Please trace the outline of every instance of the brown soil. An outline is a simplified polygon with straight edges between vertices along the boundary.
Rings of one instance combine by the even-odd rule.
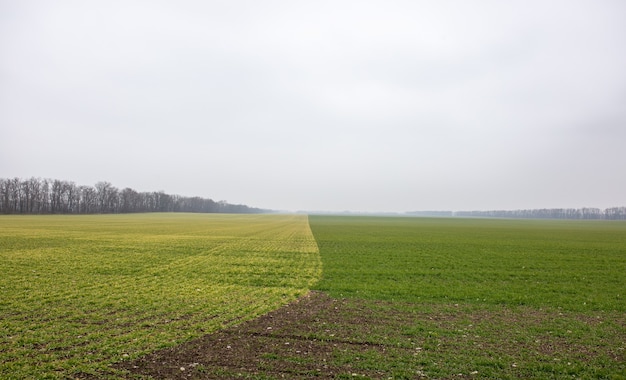
[[[360,325],[369,323],[367,314],[361,318],[350,310],[352,320],[346,321],[340,310],[346,301],[333,299],[321,292],[311,292],[306,296],[282,308],[254,320],[194,340],[178,346],[158,351],[133,361],[119,363],[116,368],[127,370],[136,375],[146,375],[159,379],[201,379],[258,378],[313,378],[317,379],[334,378],[342,374],[352,376],[350,363],[339,366],[329,364],[334,352],[339,351],[356,353],[374,350],[384,352],[387,347],[378,343],[346,339],[351,335],[349,331],[335,331],[336,322],[345,329],[345,323]],[[360,370],[358,375],[379,378],[385,374],[380,372]]]
[[[614,342],[623,342],[625,322],[623,316],[609,318],[616,322],[617,337],[589,345],[588,339],[568,338],[569,331],[544,331],[546,326],[555,326],[551,321],[566,317],[559,313],[533,309],[512,311],[505,308],[494,312],[448,305],[439,306],[427,305],[404,305],[390,302],[332,298],[322,292],[312,292],[298,300],[264,316],[170,348],[158,351],[135,360],[118,363],[114,368],[128,371],[134,376],[158,379],[232,379],[236,378],[269,379],[328,379],[365,377],[375,379],[402,378],[421,378],[426,376],[426,369],[433,371],[446,367],[448,371],[434,376],[440,378],[472,378],[486,376],[491,367],[491,377],[499,377],[505,370],[510,378],[534,377],[533,372],[523,372],[520,362],[537,363],[534,370],[557,360],[577,362],[579,366],[609,365],[613,369],[623,367],[624,357],[623,346]],[[579,322],[588,327],[591,335],[604,319],[598,316],[589,320],[567,317],[567,323]],[[454,357],[460,353],[459,363],[445,362],[446,358]],[[469,360],[483,368],[467,368]],[[455,365],[460,372],[450,372]]]

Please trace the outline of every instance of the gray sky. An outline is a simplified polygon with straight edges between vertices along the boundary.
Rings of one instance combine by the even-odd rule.
[[[0,177],[42,177],[73,181],[84,186],[104,180],[123,188],[211,198],[258,207],[287,210],[380,211],[500,209],[559,207],[605,207],[626,205],[626,2],[621,0],[479,1],[62,1],[0,0]]]

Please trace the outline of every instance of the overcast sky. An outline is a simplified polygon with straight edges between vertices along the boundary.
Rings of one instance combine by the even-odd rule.
[[[381,211],[506,209],[557,207],[605,207],[626,205],[626,2],[621,0],[507,1],[236,1],[62,1],[0,0],[0,177],[38,177],[68,180],[84,186],[107,180],[117,187],[201,197],[280,210]]]

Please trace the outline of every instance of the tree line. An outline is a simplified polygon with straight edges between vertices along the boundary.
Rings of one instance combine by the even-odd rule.
[[[553,219],[569,219],[592,220],[626,220],[626,207],[611,207],[603,210],[596,208],[564,208],[542,209],[508,210],[476,211],[460,211],[452,213],[453,216],[468,217],[490,217],[513,218]]]
[[[0,214],[82,214],[117,213],[172,212],[215,213],[260,213],[270,211],[238,204],[230,204],[225,201],[214,201],[210,199],[199,197],[191,197],[167,194],[162,191],[156,192],[139,192],[130,188],[119,189],[108,182],[99,182],[92,186],[78,186],[74,182],[62,180],[34,178],[27,179],[13,178],[0,179]]]

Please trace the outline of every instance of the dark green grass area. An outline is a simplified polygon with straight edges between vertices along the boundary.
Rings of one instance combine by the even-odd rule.
[[[385,349],[365,354],[353,351],[337,352],[336,360],[351,363],[356,374],[361,369],[378,370],[397,378],[608,379],[626,379],[626,306],[624,300],[626,285],[626,222],[606,222],[479,219],[310,216],[310,225],[319,247],[323,265],[322,278],[315,288],[358,307],[344,308],[343,313],[349,313],[342,320],[356,320],[348,337]]]
[[[316,287],[337,297],[353,297],[397,301],[523,305],[558,308],[575,311],[626,311],[626,222],[603,222],[431,218],[310,216],[310,224],[321,252],[323,263],[323,277]]]

